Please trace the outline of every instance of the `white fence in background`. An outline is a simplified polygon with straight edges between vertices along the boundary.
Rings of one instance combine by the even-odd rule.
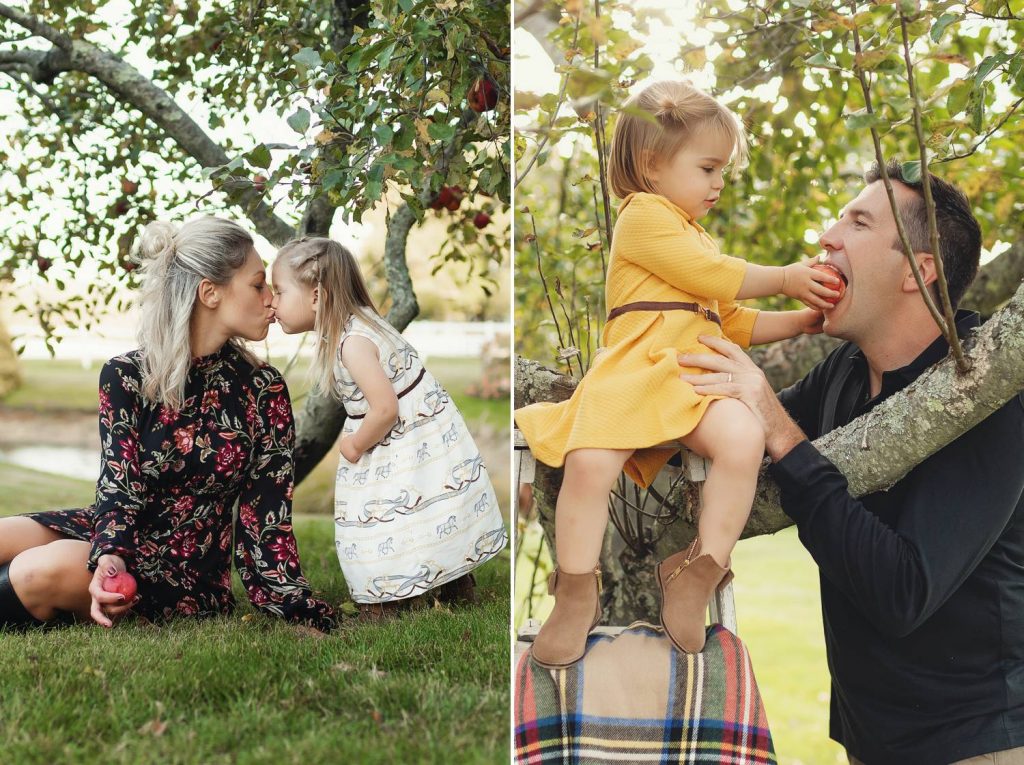
[[[425,359],[432,356],[467,358],[480,357],[483,346],[499,335],[509,336],[511,325],[507,322],[465,322],[424,320],[412,322],[403,334]],[[81,361],[85,367],[101,363],[111,357],[136,347],[135,333],[136,327],[134,314],[128,314],[117,322],[107,321],[95,332],[74,331],[65,333],[55,348],[55,358]],[[15,338],[16,346],[24,344],[25,348],[22,357],[28,359],[49,359],[50,355],[42,339],[38,326],[19,317],[7,326]],[[292,355],[301,344],[303,355],[311,355],[313,345],[311,336],[302,343],[302,335],[285,335],[277,325],[272,325],[266,343],[272,355],[278,357]],[[262,356],[264,352],[264,343],[254,344],[257,353]]]

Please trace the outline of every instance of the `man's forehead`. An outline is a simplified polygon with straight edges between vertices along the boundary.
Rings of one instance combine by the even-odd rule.
[[[878,180],[865,187],[856,198],[843,207],[841,215],[865,217],[878,221],[892,220],[891,208],[883,182]],[[903,190],[901,184],[893,183],[895,196],[899,199]]]

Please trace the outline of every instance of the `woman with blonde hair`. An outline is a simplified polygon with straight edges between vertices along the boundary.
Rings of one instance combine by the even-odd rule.
[[[264,266],[247,231],[223,218],[203,217],[179,227],[157,221],[146,226],[139,249],[143,280],[139,348],[106,362],[100,374],[99,412],[102,458],[94,506],[0,519],[0,628],[32,626],[56,620],[91,619],[108,628],[129,610],[155,621],[181,615],[201,617],[231,612],[234,604],[231,586],[231,553],[250,602],[264,612],[323,631],[334,627],[332,608],[314,597],[302,573],[291,524],[293,421],[287,387],[278,370],[255,359],[242,342],[263,340],[274,315]],[[134,576],[139,591],[133,599],[104,590],[104,583],[124,571]],[[237,521],[231,519],[237,501]]]

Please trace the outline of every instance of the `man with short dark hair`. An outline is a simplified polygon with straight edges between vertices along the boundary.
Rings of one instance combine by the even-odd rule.
[[[853,498],[843,475],[809,442],[857,418],[909,384],[948,353],[948,347],[926,307],[901,246],[886,192],[876,168],[866,176],[867,186],[820,239],[828,258],[849,280],[846,296],[824,315],[823,331],[846,341],[799,382],[775,396],[762,373],[735,345],[712,337],[705,342],[720,354],[680,356],[681,365],[706,368],[711,374],[683,376],[702,393],[727,395],[743,400],[762,420],[784,511],[796,522],[801,540],[819,567],[826,644],[832,684],[830,735],[846,748],[851,763],[915,765],[962,762],[1024,763],[1024,403],[1019,395],[959,438],[922,462],[889,490]],[[962,192],[932,175],[930,179],[950,297],[955,306],[977,273],[981,231]],[[936,277],[920,184],[904,181],[896,163],[889,164],[894,190],[925,284],[933,287]],[[963,335],[980,324],[977,314],[960,311],[956,329]]]

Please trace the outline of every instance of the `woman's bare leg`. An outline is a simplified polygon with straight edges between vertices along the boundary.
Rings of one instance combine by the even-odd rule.
[[[88,589],[93,576],[86,566],[91,548],[88,542],[63,538],[22,551],[10,563],[9,573],[11,584],[26,610],[36,618],[44,621],[54,618],[58,611],[70,612],[82,619],[89,620],[91,598]]]
[[[27,517],[21,516],[14,517],[0,518],[0,565],[10,562],[20,553],[31,548],[45,545],[58,540],[67,539],[62,535]]]

